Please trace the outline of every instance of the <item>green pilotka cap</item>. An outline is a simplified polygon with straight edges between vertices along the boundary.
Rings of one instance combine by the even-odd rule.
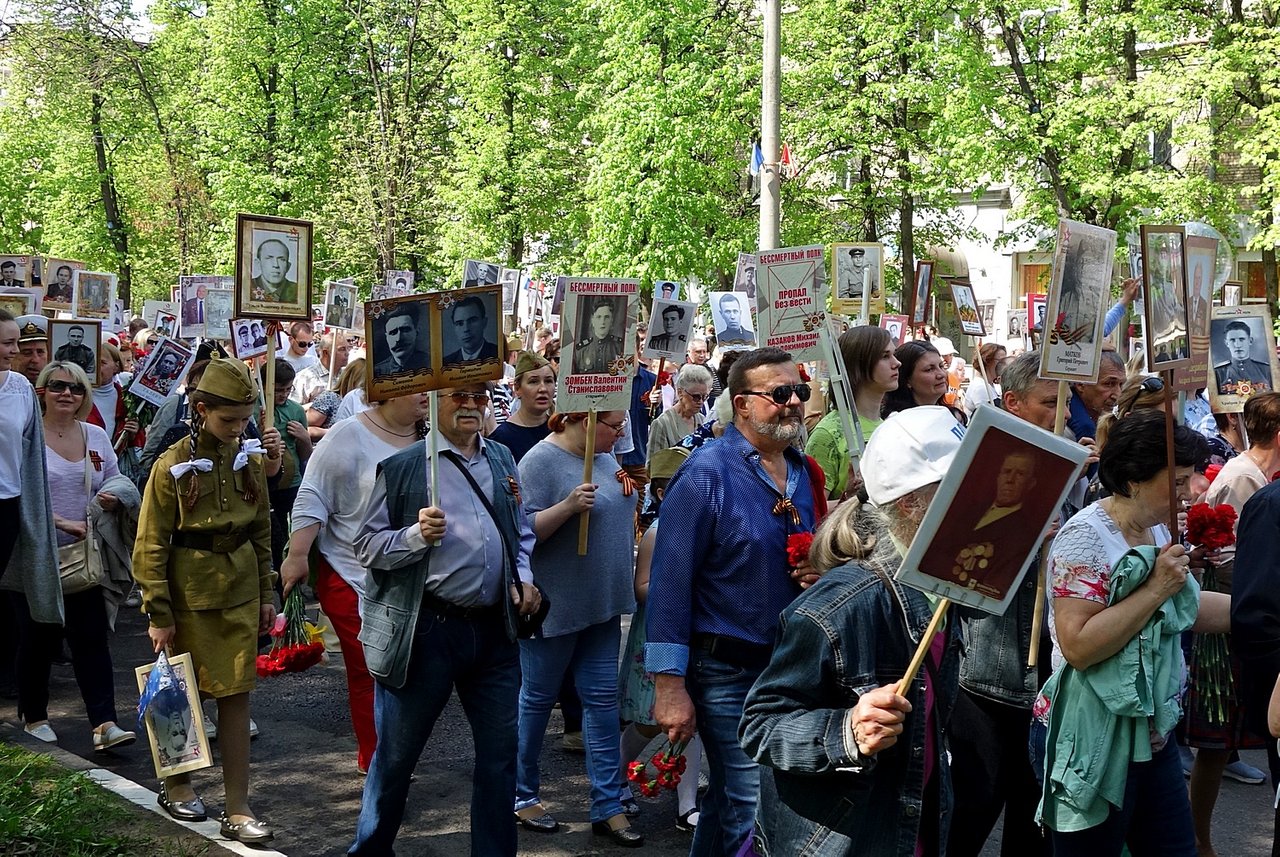
[[[247,366],[241,361],[233,359],[213,359],[206,368],[197,388],[198,392],[202,392],[241,404],[249,404],[257,401],[257,386],[252,377]]]

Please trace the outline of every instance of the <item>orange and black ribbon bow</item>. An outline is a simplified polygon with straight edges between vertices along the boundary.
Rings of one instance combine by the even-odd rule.
[[[630,497],[636,492],[638,487],[635,481],[625,470],[619,469],[616,474],[617,480],[622,486],[624,497]]]
[[[778,515],[789,514],[794,525],[801,526],[801,518],[799,510],[795,507],[790,498],[783,497],[776,502],[772,510],[773,514]]]
[[[517,504],[521,504],[521,496],[517,480],[512,476],[507,476],[506,479],[509,491],[516,500]]]

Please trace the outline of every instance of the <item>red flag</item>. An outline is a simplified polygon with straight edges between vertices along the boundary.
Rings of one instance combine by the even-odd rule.
[[[781,172],[784,177],[789,178],[794,178],[798,173],[798,167],[793,157],[788,144],[784,142],[781,150],[780,161]]]

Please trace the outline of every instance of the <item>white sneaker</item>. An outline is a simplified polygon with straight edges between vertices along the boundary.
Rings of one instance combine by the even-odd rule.
[[[115,747],[131,744],[136,740],[136,733],[124,730],[115,724],[111,724],[103,733],[93,732],[93,748],[96,753]]]
[[[259,729],[255,721],[251,717],[249,725],[249,731],[251,740],[259,736]]]
[[[47,721],[35,727],[25,726],[24,731],[28,734],[46,743],[56,743],[59,739]]]
[[[218,729],[216,722],[211,718],[206,716],[204,719],[204,729],[206,737],[208,740],[212,741],[217,739]]]

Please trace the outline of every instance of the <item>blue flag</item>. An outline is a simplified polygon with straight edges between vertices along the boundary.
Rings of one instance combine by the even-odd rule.
[[[758,143],[753,141],[752,146],[751,163],[750,161],[749,172],[751,176],[756,176],[760,173],[763,163],[763,157],[762,152]]]

